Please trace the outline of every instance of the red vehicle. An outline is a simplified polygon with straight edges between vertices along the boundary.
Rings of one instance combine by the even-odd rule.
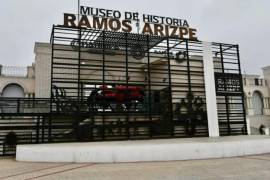
[[[123,109],[127,110],[131,108],[132,106],[137,109],[137,105],[144,100],[144,91],[142,87],[136,86],[128,86],[118,85],[114,87],[110,87],[110,89],[107,85],[103,85],[98,88],[93,90],[90,95],[88,99],[88,103],[93,107],[100,108],[116,110],[123,110]]]

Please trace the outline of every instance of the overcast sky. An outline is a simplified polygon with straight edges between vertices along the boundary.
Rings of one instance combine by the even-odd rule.
[[[196,28],[198,32],[197,35],[199,40],[228,43],[239,44],[243,71],[250,74],[261,74],[261,68],[270,65],[270,44],[270,0],[132,0],[81,0],[81,5],[110,9],[120,10],[122,12],[127,11],[164,16],[169,17],[174,17],[188,20],[190,26]],[[0,64],[22,66],[30,65],[34,60],[34,53],[33,51],[35,42],[49,42],[51,30],[53,24],[63,24],[63,12],[77,13],[77,0],[1,0],[0,9],[0,37],[1,41],[0,48]]]

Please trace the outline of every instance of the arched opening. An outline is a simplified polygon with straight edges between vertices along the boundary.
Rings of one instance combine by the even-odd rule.
[[[254,115],[262,115],[263,113],[263,99],[261,93],[257,91],[256,90],[253,94],[252,99],[252,103],[254,111]]]
[[[10,84],[9,84],[6,86],[5,87],[2,92],[2,97],[14,97],[18,98],[21,97],[25,97],[25,93],[23,88],[19,85],[14,83]]]

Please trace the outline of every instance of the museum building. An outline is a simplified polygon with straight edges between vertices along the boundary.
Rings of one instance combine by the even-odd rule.
[[[33,65],[24,69],[1,66],[0,73],[0,108],[1,112],[0,133],[2,148],[1,154],[15,153],[11,148],[12,142],[19,144],[94,141],[128,140],[195,137],[211,137],[247,134],[244,93],[238,45],[221,43],[203,42],[193,38],[181,38],[174,36],[167,36],[155,33],[161,32],[160,26],[155,26],[152,35],[150,29],[144,29],[145,33],[137,33],[88,28],[87,21],[82,14],[81,26],[74,26],[70,23],[62,25],[53,25],[50,43],[36,43],[34,48],[35,58]],[[178,30],[185,34],[194,37],[194,30],[185,31],[185,27]],[[65,21],[75,20],[67,15]]]

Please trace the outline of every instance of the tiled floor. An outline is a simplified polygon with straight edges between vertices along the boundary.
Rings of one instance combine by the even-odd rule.
[[[181,179],[186,180],[192,179],[197,180],[227,179],[230,180],[234,179],[255,180],[270,180],[270,154],[261,155],[221,159],[199,160],[183,161],[161,162],[130,163],[108,164],[98,164],[84,163],[80,164],[64,163],[33,163],[17,162],[11,158],[0,158],[0,179],[43,179],[54,180],[52,179],[77,180],[83,179],[92,180],[169,180],[177,180]]]

